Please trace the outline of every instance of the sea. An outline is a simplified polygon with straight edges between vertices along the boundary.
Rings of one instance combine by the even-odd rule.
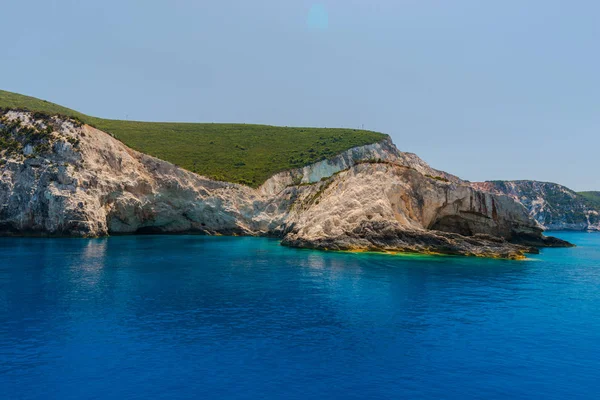
[[[185,236],[126,236],[97,239],[0,238],[0,399],[495,399],[600,399],[600,233],[552,233],[576,244],[577,248],[547,249],[520,262],[463,257],[340,253],[286,248],[271,238]]]

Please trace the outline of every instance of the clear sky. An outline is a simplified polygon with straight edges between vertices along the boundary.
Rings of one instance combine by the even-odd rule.
[[[201,0],[137,1],[22,0],[2,2],[2,48],[0,52],[0,88],[50,100],[92,115],[120,119],[215,122],[239,122],[294,126],[359,127],[389,133],[401,150],[415,152],[434,166],[470,180],[511,179],[533,179],[558,182],[577,190],[600,190],[598,153],[600,134],[600,2],[555,0],[324,0],[319,2],[300,0]]]

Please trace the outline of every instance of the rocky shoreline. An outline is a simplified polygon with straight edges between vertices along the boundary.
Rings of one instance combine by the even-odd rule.
[[[266,236],[280,237],[283,245],[331,250],[437,253],[517,259],[536,251],[535,247],[568,246],[567,242],[545,238],[539,224],[529,216],[525,208],[507,196],[480,191],[450,174],[433,169],[414,154],[399,152],[389,139],[370,145],[351,149],[340,155],[293,171],[285,171],[275,175],[257,189],[241,185],[211,180],[161,160],[133,151],[107,133],[69,119],[50,117],[19,111],[9,111],[0,116],[0,130],[5,144],[0,165],[0,235],[24,235],[98,237],[113,234],[169,233],[191,233]]]
[[[339,237],[308,240],[287,235],[281,243],[287,246],[322,250],[399,253],[408,253],[470,256],[494,258],[523,259],[526,254],[538,254],[539,250],[535,247],[512,244],[501,238],[482,234],[466,237],[458,234],[435,231],[411,231],[380,223],[364,223],[355,231]]]

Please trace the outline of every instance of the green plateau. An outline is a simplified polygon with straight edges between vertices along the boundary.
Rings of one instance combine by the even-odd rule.
[[[304,166],[337,155],[351,148],[375,143],[385,139],[387,135],[371,131],[339,128],[316,128],[286,127],[246,124],[146,122],[97,118],[76,111],[47,101],[15,93],[0,90],[0,109],[22,110],[49,115],[61,115],[75,119],[111,134],[130,148],[172,163],[182,168],[213,179],[243,184],[253,187],[257,187],[270,177],[279,172]]]
[[[600,192],[598,191],[588,191],[584,192],[578,192],[577,194],[585,199],[585,201],[589,207],[591,207],[600,210]]]

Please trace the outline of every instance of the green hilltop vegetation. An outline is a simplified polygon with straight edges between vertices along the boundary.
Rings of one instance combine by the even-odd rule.
[[[588,206],[597,210],[600,210],[600,192],[598,191],[588,191],[586,192],[578,192],[577,194],[582,197],[583,197],[585,202]]]
[[[336,155],[350,148],[370,144],[383,140],[387,135],[370,131],[347,129],[280,127],[262,125],[207,123],[177,123],[143,122],[104,119],[90,116],[40,99],[0,90],[0,109],[11,109],[24,110],[52,115],[61,115],[71,117],[109,133],[131,148],[167,161],[191,171],[214,179],[244,184],[257,187],[275,173],[307,165]]]

